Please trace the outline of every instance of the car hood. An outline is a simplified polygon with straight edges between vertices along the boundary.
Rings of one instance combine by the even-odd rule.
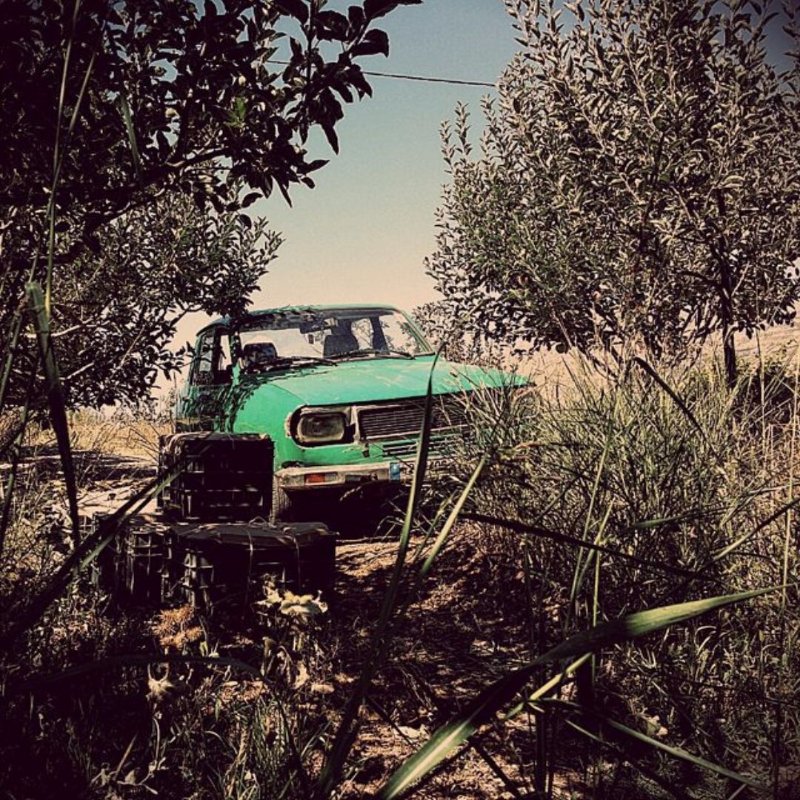
[[[291,395],[297,400],[297,405],[333,405],[401,400],[425,395],[433,361],[433,356],[412,359],[396,358],[372,358],[361,360],[339,362],[336,366],[321,365],[313,367],[245,377],[242,382],[253,382],[259,384],[258,393],[274,388]],[[433,393],[438,394],[466,391],[484,387],[494,387],[522,381],[499,371],[452,363],[440,359],[436,364],[433,377]]]

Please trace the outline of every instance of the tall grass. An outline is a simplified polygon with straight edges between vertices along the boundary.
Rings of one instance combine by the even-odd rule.
[[[615,381],[601,379],[589,369],[574,371],[571,391],[554,396],[516,388],[469,399],[476,430],[464,452],[411,495],[387,594],[377,610],[346,691],[329,686],[341,651],[351,647],[335,616],[321,626],[295,631],[275,611],[227,631],[212,619],[185,623],[193,635],[158,634],[173,662],[167,667],[145,666],[160,657],[133,629],[116,635],[106,621],[102,595],[74,578],[74,566],[88,555],[61,555],[59,594],[13,628],[26,648],[13,650],[20,690],[5,699],[8,719],[19,720],[26,691],[45,719],[72,719],[69,737],[48,734],[53,763],[72,764],[92,786],[121,787],[129,776],[142,790],[164,790],[170,769],[181,774],[181,791],[223,797],[337,797],[359,763],[364,708],[375,709],[374,694],[412,632],[425,627],[426,604],[455,565],[478,571],[477,555],[488,541],[508,583],[494,591],[509,596],[492,636],[511,640],[505,677],[486,673],[483,690],[462,701],[462,714],[441,711],[434,719],[444,725],[393,778],[383,775],[384,796],[425,794],[430,771],[447,776],[453,757],[466,747],[514,796],[559,797],[567,779],[583,797],[743,797],[764,785],[773,797],[791,798],[793,778],[787,767],[800,761],[800,677],[795,544],[796,372],[775,366],[756,371],[731,393],[713,367],[664,375],[634,366]],[[83,685],[66,718],[49,705],[60,664],[70,664],[70,686],[93,660],[94,686]],[[49,483],[29,484],[13,524],[41,525],[35,512]],[[130,721],[105,730],[105,747],[96,746],[112,696],[130,704]],[[91,442],[91,427],[108,424],[85,416],[74,417],[73,441]],[[149,679],[165,689],[162,703],[142,708],[143,687]],[[238,671],[223,646],[248,663],[248,671]],[[449,594],[454,616],[470,598]],[[29,565],[43,539],[31,537]],[[87,614],[97,621],[92,632],[80,627]],[[237,635],[252,643],[234,646]]]
[[[639,777],[626,775],[628,797],[640,797],[647,790],[715,797],[740,792],[744,783],[770,784],[774,797],[790,796],[781,767],[798,761],[800,665],[785,649],[800,631],[796,586],[788,583],[796,568],[791,517],[795,503],[797,380],[780,365],[754,370],[731,392],[713,367],[662,375],[640,362],[611,382],[584,368],[575,371],[567,399],[539,399],[519,423],[528,435],[499,454],[472,494],[467,516],[508,531],[508,558],[525,559],[527,604],[541,615],[544,597],[556,611],[546,625],[531,625],[530,650],[540,653],[560,645],[645,609],[670,604],[688,610],[696,598],[739,595],[777,586],[781,590],[735,606],[711,619],[688,620],[640,643],[623,641],[574,670],[574,685],[549,684],[567,703],[550,701],[527,706],[535,761],[532,772],[515,777],[539,796],[554,796],[553,770],[570,768],[564,752],[576,732],[595,745],[585,753],[585,767],[602,776],[609,759],[632,765]],[[443,730],[386,785],[385,797],[401,794],[509,701],[507,681],[486,690],[463,715]],[[523,677],[533,677],[542,657],[538,655]]]

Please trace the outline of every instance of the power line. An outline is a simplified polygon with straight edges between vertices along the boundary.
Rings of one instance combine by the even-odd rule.
[[[478,86],[483,87],[494,88],[495,84],[486,82],[421,76],[416,76],[392,73],[380,72],[364,71],[364,74],[370,76],[424,82],[441,83],[455,85]]]
[[[440,83],[444,84],[464,86],[473,86],[495,88],[495,84],[487,82],[424,76],[419,76],[385,72],[369,71],[363,71],[364,76],[377,77],[420,82]],[[287,65],[291,62],[280,60],[270,59],[268,63]]]

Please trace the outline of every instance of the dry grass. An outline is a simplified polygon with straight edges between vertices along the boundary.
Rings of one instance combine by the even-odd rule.
[[[144,459],[152,463],[158,462],[158,437],[172,432],[172,423],[170,419],[121,410],[109,414],[90,410],[79,410],[70,415],[70,426],[73,448],[78,451],[87,451],[124,458],[128,457]],[[43,437],[44,431],[40,431],[37,437],[38,442],[49,441],[49,437]]]
[[[537,386],[545,396],[556,398],[574,389],[576,375],[582,380],[604,381],[602,374],[577,353],[571,352],[564,354],[543,350],[517,361],[509,361],[506,366],[516,369],[522,374],[531,376]],[[800,323],[773,327],[757,333],[751,340],[742,334],[737,334],[735,338],[738,354],[744,366],[766,361],[777,360],[783,363],[793,363],[800,353]],[[696,364],[713,364],[721,361],[722,350],[719,338],[711,337],[696,358]],[[613,369],[613,364],[608,362],[607,367]]]
[[[753,378],[733,402],[714,371],[693,370],[666,375],[685,410],[640,371],[616,387],[573,368],[569,390],[540,395],[523,437],[505,439],[468,504],[467,512],[512,519],[535,527],[535,535],[467,521],[457,525],[428,580],[412,589],[419,562],[412,558],[399,597],[402,614],[387,627],[387,661],[376,671],[336,796],[349,800],[374,794],[394,769],[483,687],[592,622],[662,603],[776,584],[796,568],[794,515],[780,510],[792,498],[799,461],[794,420],[792,373],[783,369],[783,395],[763,391]],[[310,626],[281,613],[281,603],[258,606],[252,613],[122,610],[85,582],[77,582],[1,667],[9,686],[0,785],[21,796],[147,797],[244,798],[308,797],[353,687],[373,654],[375,623],[396,557],[397,542],[340,546],[337,604]],[[611,648],[596,663],[593,692],[598,709],[633,728],[763,780],[783,800],[791,799],[800,755],[800,668],[794,644],[800,635],[795,588],[644,640]],[[568,726],[563,717],[535,712],[483,728],[474,744],[421,785],[415,797],[514,797],[533,792],[543,763],[551,774],[553,798],[655,798],[665,796],[663,784],[708,800],[729,795],[737,787],[646,748],[597,747]],[[19,608],[64,555],[63,519],[54,521],[42,510],[53,495],[55,472],[40,469],[25,487],[14,536],[10,538],[2,588],[6,609]],[[79,413],[71,418],[75,450],[93,454],[99,469],[82,472],[84,489],[116,482],[101,471],[108,455],[151,460],[162,422]],[[131,661],[15,694],[15,681],[134,653],[182,655],[198,662],[146,667]],[[449,491],[468,475],[476,454],[467,454],[446,485]],[[713,557],[747,531],[753,534],[722,559]],[[570,682],[560,689],[561,700],[575,700],[577,687]],[[670,568],[700,572],[696,582],[677,577]],[[40,453],[49,450],[46,431],[34,440]],[[199,661],[210,656],[231,659],[215,667]],[[569,541],[601,545],[603,556]],[[248,675],[230,664],[246,662],[258,674]]]

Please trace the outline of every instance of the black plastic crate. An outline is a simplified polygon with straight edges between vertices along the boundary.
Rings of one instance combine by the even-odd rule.
[[[273,443],[268,437],[256,434],[186,433],[162,438],[161,446],[161,472],[167,472],[176,467],[182,470],[160,494],[159,503],[164,513],[177,520],[247,520],[257,517],[268,518],[271,509],[273,464]]]
[[[136,603],[157,604],[161,601],[162,571],[164,564],[166,535],[168,528],[156,518],[149,515],[139,515],[124,522],[108,545],[99,553],[92,566],[92,577],[95,584],[119,599]],[[109,524],[110,515],[98,514],[92,518],[92,528],[96,531]]]
[[[330,598],[334,587],[336,534],[320,523],[305,523],[273,527],[266,524],[233,524],[218,523],[196,525],[174,524],[167,539],[164,594],[195,605],[208,605],[223,598],[238,598],[246,601],[254,599],[253,592],[258,592],[267,576],[273,576],[279,584],[296,592],[318,593]]]

